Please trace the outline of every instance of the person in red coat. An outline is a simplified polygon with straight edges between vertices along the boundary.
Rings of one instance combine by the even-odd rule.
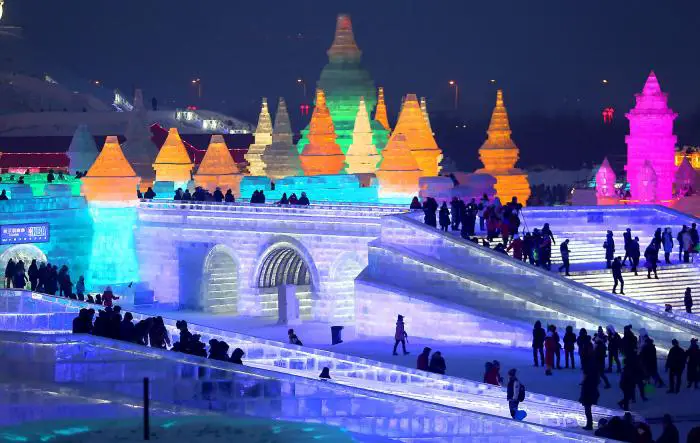
[[[417,369],[419,370],[428,371],[429,369],[429,355],[431,351],[431,348],[427,347],[425,347],[422,353],[418,356],[417,361]]]
[[[114,295],[110,286],[107,286],[104,292],[102,297],[103,301],[103,305],[106,307],[112,307],[113,303],[111,302],[114,300],[118,300],[119,298],[120,297]]]
[[[513,254],[512,254],[514,258],[521,261],[523,257],[523,241],[518,234],[514,234],[514,238],[508,247],[507,251],[513,250]]]
[[[545,359],[546,375],[552,375],[552,369],[554,365],[554,358],[557,348],[557,344],[554,338],[552,331],[550,330],[547,334],[545,340]]]

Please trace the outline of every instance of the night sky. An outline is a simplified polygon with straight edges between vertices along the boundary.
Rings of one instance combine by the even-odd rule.
[[[259,110],[259,97],[284,95],[292,105],[301,101],[303,92],[295,80],[301,76],[309,86],[309,96],[327,58],[325,52],[332,41],[337,12],[350,12],[358,44],[363,51],[363,64],[378,85],[386,87],[390,115],[396,112],[401,95],[411,91],[428,97],[430,110],[450,109],[454,93],[447,83],[452,78],[460,84],[460,114],[468,121],[488,118],[495,98],[493,78],[505,93],[506,104],[512,116],[537,114],[554,115],[571,112],[598,119],[603,106],[615,106],[619,117],[633,105],[633,94],[640,90],[651,68],[656,71],[663,89],[671,94],[670,105],[683,115],[700,110],[700,37],[700,3],[696,0],[661,1],[657,0],[509,0],[505,1],[447,0],[355,0],[351,1],[271,0],[244,1],[236,0],[130,0],[108,1],[80,0],[7,0],[6,21],[23,26],[27,43],[85,79],[99,79],[108,87],[130,91],[133,86],[143,87],[146,97],[154,96],[180,106],[194,101],[191,78],[202,78],[204,99],[198,104],[248,118]]]

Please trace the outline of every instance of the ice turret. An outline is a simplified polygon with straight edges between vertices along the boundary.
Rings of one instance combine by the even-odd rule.
[[[230,188],[235,195],[240,195],[240,184],[242,177],[238,168],[230,153],[222,135],[212,135],[210,143],[194,177],[196,185],[200,186],[214,192],[218,186],[224,193]]]
[[[353,142],[350,146],[346,154],[346,172],[350,174],[363,173],[374,173],[381,158],[373,141],[373,136],[365,103],[364,98],[360,98],[353,134]]]
[[[255,142],[249,148],[245,155],[245,159],[249,164],[248,169],[251,176],[260,176],[264,175],[265,166],[261,159],[261,157],[265,150],[272,142],[272,120],[268,108],[267,99],[263,97],[261,109],[258,120],[258,124],[255,133]]]
[[[87,171],[94,163],[98,155],[98,150],[94,139],[86,124],[80,124],[75,131],[67,153],[70,163],[69,169],[71,173]]]
[[[182,183],[188,182],[191,178],[191,173],[194,166],[176,128],[170,128],[168,135],[155,160],[153,167],[156,173],[156,181]]]
[[[261,157],[262,162],[265,166],[264,174],[271,179],[276,180],[291,176],[296,176],[301,174],[301,166],[298,152],[293,143],[293,135],[286,105],[284,98],[280,97],[276,112],[272,136],[272,143],[263,153]]]
[[[301,165],[305,175],[333,175],[341,173],[344,167],[345,157],[336,140],[335,130],[329,110],[326,105],[325,96],[324,92],[319,88],[316,93],[316,103],[309,127],[308,137],[309,141],[300,156]]]
[[[100,153],[93,164],[89,169],[86,176],[81,179],[83,183],[82,187],[86,200],[93,202],[131,201],[136,199],[136,191],[140,180],[124,155],[122,151],[116,136],[108,136]]]
[[[415,94],[408,94],[405,100],[398,120],[394,129],[394,134],[399,133],[404,134],[408,146],[415,158],[422,172],[422,176],[437,176],[439,172],[439,164],[442,158],[442,152],[438,147],[421,109],[417,98]]]
[[[376,173],[377,178],[379,182],[379,199],[388,202],[405,202],[410,201],[412,197],[418,195],[420,178],[422,173],[417,162],[408,146],[406,136],[402,133],[394,132],[382,153],[383,158]]]

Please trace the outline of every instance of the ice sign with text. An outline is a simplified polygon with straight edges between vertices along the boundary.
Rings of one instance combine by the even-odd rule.
[[[27,224],[5,225],[0,225],[0,245],[15,244],[49,242],[49,223],[36,223],[34,224]]]

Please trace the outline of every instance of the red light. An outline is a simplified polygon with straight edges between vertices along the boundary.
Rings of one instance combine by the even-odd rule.
[[[606,108],[602,111],[603,121],[606,125],[612,123],[614,115],[614,108],[610,107]]]
[[[300,111],[301,115],[308,115],[310,110],[310,106],[305,104],[301,104],[303,105],[300,105]]]

